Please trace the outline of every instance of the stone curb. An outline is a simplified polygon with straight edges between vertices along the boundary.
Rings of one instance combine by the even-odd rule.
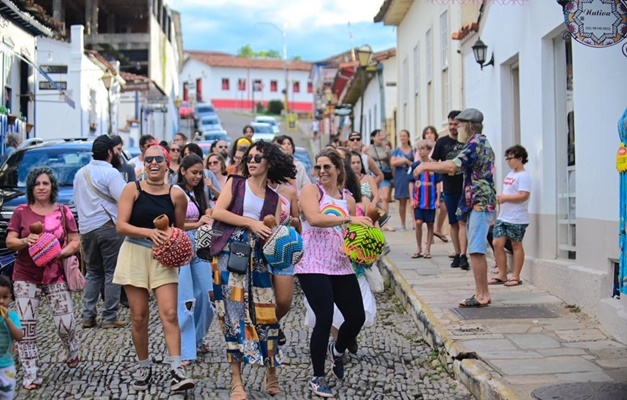
[[[439,353],[440,361],[449,367],[451,366],[456,379],[460,380],[477,399],[486,400],[514,400],[520,398],[503,383],[499,379],[500,375],[474,353],[469,351],[455,341],[447,330],[438,320],[431,309],[420,297],[406,280],[393,262],[387,257],[383,257],[380,262],[381,272],[385,280],[390,283],[394,292],[418,326],[419,330],[431,347]]]

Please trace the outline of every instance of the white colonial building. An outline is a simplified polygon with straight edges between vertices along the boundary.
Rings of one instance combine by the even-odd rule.
[[[231,109],[252,110],[254,104],[262,103],[265,107],[270,100],[285,100],[285,89],[287,84],[288,107],[290,111],[308,112],[312,111],[312,85],[309,79],[311,63],[300,61],[289,61],[286,66],[282,60],[270,59],[253,59],[238,57],[224,53],[205,51],[186,51],[184,64],[180,75],[181,91],[184,101],[188,101],[193,106],[199,103],[212,103],[217,109]]]
[[[619,180],[615,165],[615,155],[620,143],[616,125],[627,105],[627,57],[622,48],[627,41],[613,47],[601,48],[590,47],[573,40],[566,27],[562,7],[555,1],[531,0],[522,5],[502,5],[491,3],[476,6],[474,23],[463,27],[456,35],[461,41],[464,69],[464,104],[479,109],[485,114],[484,129],[497,155],[497,191],[502,190],[502,178],[509,172],[503,158],[504,149],[514,144],[521,144],[528,149],[529,161],[526,168],[534,178],[530,204],[532,219],[524,241],[526,256],[523,278],[559,297],[570,304],[575,304],[600,321],[605,329],[623,342],[627,342],[627,298],[612,299],[618,245]],[[472,47],[479,38],[488,46],[487,62],[494,54],[494,65],[479,67],[473,55]]]
[[[386,0],[374,20],[397,27],[397,38],[396,59],[398,80],[396,94],[397,103],[396,124],[397,131],[404,128],[410,132],[413,140],[420,137],[424,128],[429,125],[434,125],[441,133],[447,128],[447,115],[451,110],[463,108],[463,85],[462,60],[455,42],[451,40],[451,27],[458,26],[462,23],[462,9],[467,6],[459,6],[454,2],[439,2],[396,0]]]

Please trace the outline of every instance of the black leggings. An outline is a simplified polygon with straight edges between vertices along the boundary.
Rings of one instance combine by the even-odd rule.
[[[335,347],[338,352],[344,352],[349,344],[355,340],[365,321],[365,315],[362,297],[358,281],[356,275],[297,274],[302,289],[316,317],[316,322],[311,337],[310,350],[313,367],[314,376],[325,376],[325,361],[330,331],[332,326],[334,307],[334,303],[342,313],[345,320],[339,329],[338,337]]]

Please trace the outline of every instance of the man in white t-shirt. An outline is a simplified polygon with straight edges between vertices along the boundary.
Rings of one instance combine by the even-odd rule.
[[[504,179],[502,194],[497,195],[497,202],[500,206],[500,213],[494,226],[493,237],[494,252],[498,268],[498,275],[490,280],[488,284],[495,285],[503,284],[508,287],[522,285],[520,275],[524,261],[524,251],[522,243],[526,228],[530,221],[528,210],[528,206],[532,183],[531,177],[524,167],[528,160],[528,154],[525,148],[519,144],[505,150],[505,157],[508,165],[512,170]],[[507,279],[507,260],[505,252],[505,246],[507,239],[511,240],[513,251],[513,257],[514,263],[512,277]]]

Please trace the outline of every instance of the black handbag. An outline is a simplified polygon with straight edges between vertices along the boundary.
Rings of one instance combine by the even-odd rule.
[[[240,242],[231,242],[230,247],[229,257],[227,263],[227,270],[232,273],[245,274],[248,268],[250,263],[250,259],[252,251],[252,247],[248,243]]]

